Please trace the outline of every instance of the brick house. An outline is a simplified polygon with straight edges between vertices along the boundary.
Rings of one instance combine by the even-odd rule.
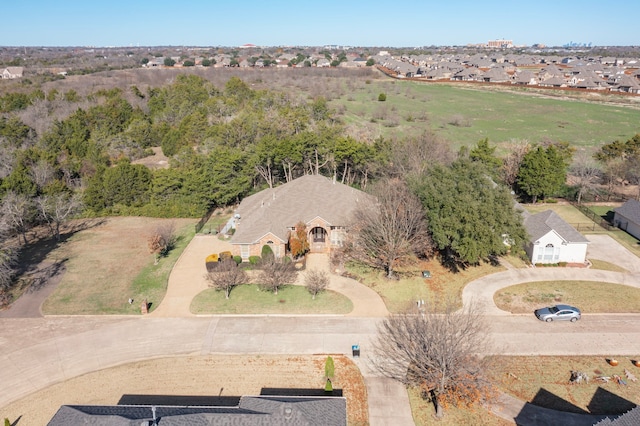
[[[234,217],[234,234],[231,240],[233,254],[240,256],[245,262],[252,256],[260,256],[263,245],[269,245],[276,256],[281,257],[287,253],[289,236],[295,229],[297,223],[302,222],[306,224],[306,230],[311,252],[328,253],[333,248],[342,246],[353,214],[359,202],[370,200],[371,196],[361,191],[319,175],[306,175],[285,184],[259,192],[244,199],[237,208]]]

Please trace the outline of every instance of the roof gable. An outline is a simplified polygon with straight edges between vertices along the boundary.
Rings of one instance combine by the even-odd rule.
[[[524,224],[525,228],[530,235],[531,241],[535,242],[550,232],[554,232],[567,243],[588,243],[589,241],[573,227],[566,222],[552,210],[548,210],[529,216],[524,219]]]
[[[615,209],[614,208],[614,212],[624,217],[630,221],[636,224],[640,224],[640,201],[633,199],[627,201],[621,206]]]

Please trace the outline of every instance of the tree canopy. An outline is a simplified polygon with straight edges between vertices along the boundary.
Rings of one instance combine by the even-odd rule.
[[[424,175],[413,180],[412,186],[420,198],[427,214],[430,232],[436,246],[453,265],[476,264],[493,256],[505,254],[512,247],[519,247],[526,237],[520,214],[514,207],[514,201],[508,189],[495,183],[482,164],[465,159],[460,159],[448,166],[438,165],[428,170]]]

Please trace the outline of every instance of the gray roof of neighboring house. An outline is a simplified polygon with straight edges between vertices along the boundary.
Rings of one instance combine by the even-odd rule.
[[[640,425],[640,406],[637,406],[629,411],[613,419],[610,418],[615,416],[609,414],[609,418],[606,418],[595,424],[594,426],[635,426]]]
[[[350,224],[351,217],[359,202],[373,199],[368,194],[320,175],[305,175],[285,184],[259,192],[244,199],[240,204],[236,212],[240,217],[236,231],[231,240],[231,244],[253,244],[269,232],[284,241],[288,238],[289,229],[301,221],[307,223],[316,217],[320,217],[333,226],[346,226]]]
[[[625,218],[634,223],[640,225],[640,201],[633,199],[626,201],[623,205],[619,207],[614,209],[614,212],[625,217]]]
[[[524,225],[533,242],[538,240],[549,232],[554,231],[564,240],[569,243],[588,243],[589,241],[573,227],[566,222],[552,210],[547,210],[533,215],[529,215],[524,218]]]
[[[155,406],[155,415],[159,425],[163,426],[218,425],[239,424],[250,426],[306,425],[311,426],[346,426],[347,422],[346,399],[342,397],[297,397],[275,396],[242,396],[238,406],[226,407],[201,407]],[[47,426],[90,424],[96,426],[138,426],[143,422],[153,421],[153,411],[151,406],[81,406],[73,406],[63,405],[50,421]]]

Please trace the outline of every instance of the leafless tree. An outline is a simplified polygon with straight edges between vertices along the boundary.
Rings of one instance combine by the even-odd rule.
[[[16,149],[3,137],[0,137],[0,179],[4,178],[11,174],[13,168],[15,152]]]
[[[83,205],[81,196],[79,194],[59,193],[54,195],[43,195],[36,198],[35,203],[38,213],[39,218],[47,224],[50,230],[58,241],[60,238],[60,226],[75,215],[81,212]]]
[[[531,147],[530,143],[526,140],[511,140],[507,147],[508,153],[503,162],[502,172],[502,176],[505,183],[512,188],[515,183],[520,169],[520,167],[522,160]]]
[[[580,203],[584,195],[589,193],[596,194],[600,177],[600,172],[596,166],[593,157],[583,150],[576,154],[573,164],[571,168],[571,172],[569,176],[570,184],[577,187],[577,202]]]
[[[27,240],[26,233],[32,224],[35,216],[35,212],[34,205],[31,199],[25,195],[16,193],[11,191],[5,195],[0,206],[0,219],[5,225],[9,229],[16,232],[22,236],[23,244],[27,245]]]
[[[329,276],[327,272],[319,270],[313,269],[307,271],[305,275],[304,281],[307,289],[312,295],[312,299],[315,299],[316,295],[321,292],[325,290],[329,284]]]
[[[5,230],[0,222],[0,294],[7,288],[10,286],[15,270],[14,268],[16,264],[18,253],[14,248],[9,246],[4,233]],[[2,301],[0,299],[0,306],[2,305]]]
[[[237,286],[248,282],[248,277],[245,271],[237,266],[236,262],[232,260],[227,260],[218,264],[216,268],[205,275],[210,287],[225,292],[225,298],[229,300],[230,293],[233,288]]]
[[[174,221],[158,225],[153,234],[148,238],[148,245],[150,252],[155,255],[154,264],[157,265],[161,256],[165,256],[174,246],[176,241],[175,230],[175,223]]]
[[[274,256],[268,256],[261,264],[261,271],[258,277],[258,281],[262,287],[277,294],[279,287],[294,283],[297,277],[297,271],[296,271],[293,263],[283,258],[277,258]]]
[[[381,180],[374,188],[372,192],[377,201],[362,201],[354,214],[354,223],[350,232],[351,239],[344,250],[349,256],[373,267],[384,269],[388,278],[392,278],[394,274],[394,267],[401,261],[411,256],[430,256],[433,251],[433,244],[428,232],[426,218],[420,200],[410,192],[404,181],[394,178]]]
[[[426,132],[418,136],[397,141],[392,145],[391,162],[392,166],[387,173],[392,176],[404,177],[410,175],[422,175],[427,168],[434,164],[448,164],[456,158],[450,148],[448,143],[432,133]]]
[[[373,344],[371,361],[374,368],[385,376],[399,381],[407,385],[421,388],[423,396],[434,402],[437,418],[444,415],[443,406],[450,404],[471,404],[490,394],[490,384],[485,378],[484,374],[488,364],[479,356],[486,350],[488,342],[488,328],[477,306],[471,306],[463,310],[456,310],[452,303],[446,303],[443,309],[437,310],[434,304],[428,305],[424,312],[411,314],[394,314],[386,319],[379,325],[377,337]]]

